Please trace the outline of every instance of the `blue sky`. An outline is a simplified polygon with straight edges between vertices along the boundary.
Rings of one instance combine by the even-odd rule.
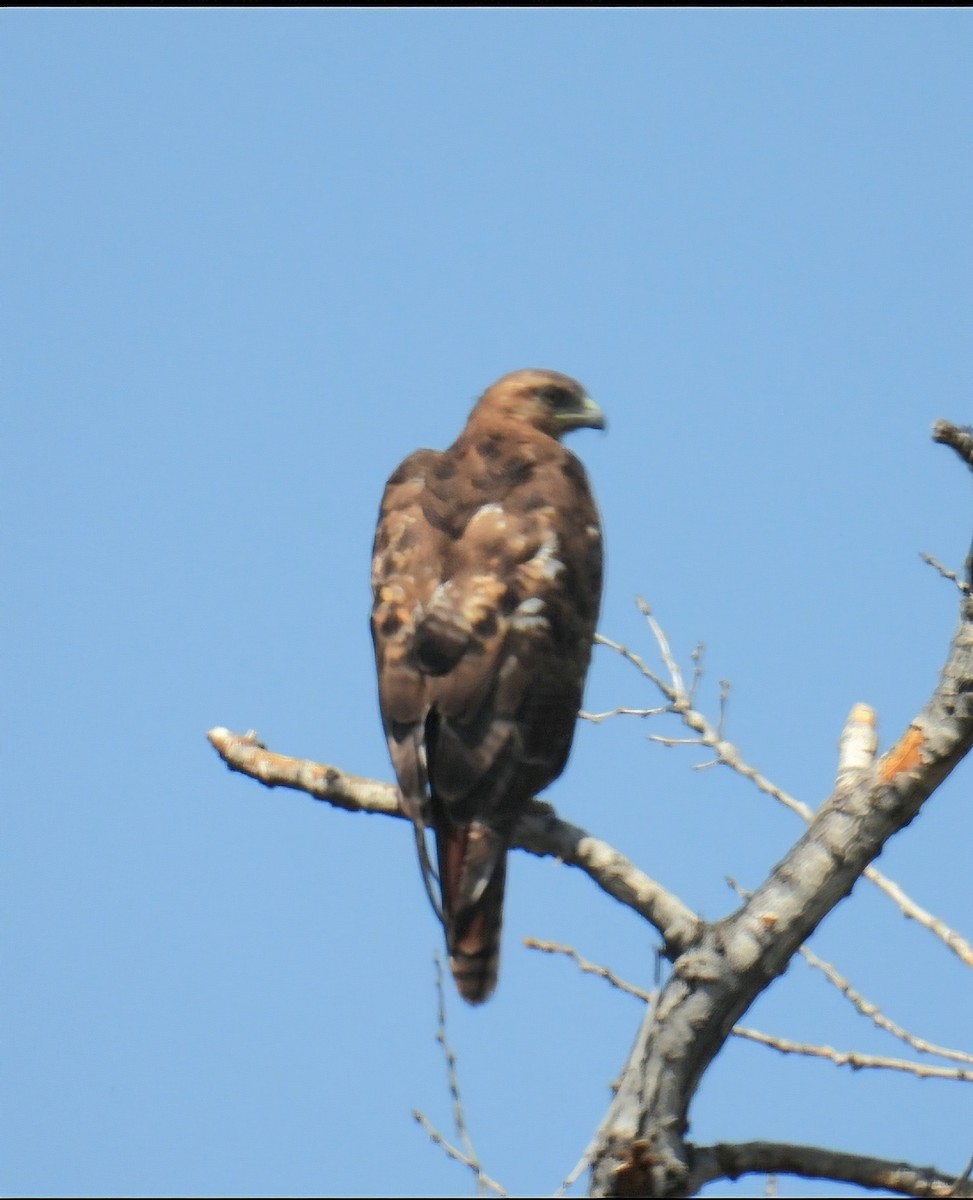
[[[882,747],[896,738],[933,686],[955,620],[956,592],[918,559],[921,550],[958,569],[970,542],[968,477],[927,435],[935,417],[970,421],[973,175],[970,14],[941,11],[5,11],[0,15],[3,130],[3,723],[7,778],[2,836],[4,1145],[0,1189],[9,1195],[450,1194],[473,1184],[410,1120],[415,1107],[451,1136],[449,1097],[436,1032],[433,954],[441,947],[403,823],[345,814],[227,773],[204,739],[208,727],[255,728],[273,748],[388,780],[367,628],[369,548],[382,485],[406,452],[452,441],[477,393],[510,368],[547,365],[579,377],[608,414],[609,431],[574,436],[602,508],[608,555],[601,632],[656,660],[633,596],[650,600],[680,659],[707,643],[700,707],[715,715],[720,678],[733,682],[726,734],[768,777],[812,805],[830,790],[841,723],[856,700],[876,707]],[[638,1003],[519,943],[525,935],[565,942],[638,984],[652,986],[656,936],[575,872],[517,854],[511,862],[500,988],[478,1011],[446,996],[470,1130],[487,1171],[514,1192],[550,1192],[575,1163],[603,1112],[639,1021]],[[724,876],[754,887],[800,833],[799,823],[724,769],[692,771],[706,756],[645,740],[676,727],[623,720],[580,727],[569,769],[548,795],[564,815],[610,841],[707,918],[734,906]],[[695,1140],[796,1140],[960,1170],[972,1149],[969,1085],[849,1070],[731,1042],[706,1078],[690,1115]],[[888,1015],[927,1039],[969,1049],[970,971],[863,882],[812,939]],[[926,907],[970,935],[970,763],[964,764],[878,864]],[[864,1024],[825,982],[796,962],[746,1019],[771,1034],[897,1056],[901,1046]],[[585,707],[655,703],[631,668],[597,649]],[[752,1193],[750,1181],[710,1187],[714,1197]],[[813,1195],[816,1187],[782,1179],[780,1196]]]

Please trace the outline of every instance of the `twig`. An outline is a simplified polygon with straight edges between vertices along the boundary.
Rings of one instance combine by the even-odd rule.
[[[579,718],[596,724],[621,715],[643,718],[664,714],[669,710],[664,706],[653,708],[632,708],[620,706],[610,710],[599,713],[589,713],[583,710],[578,713]]]
[[[482,1173],[478,1163],[473,1162],[458,1149],[446,1140],[442,1135],[428,1120],[420,1110],[412,1109],[412,1117],[426,1132],[434,1144],[442,1148],[448,1156],[463,1165],[477,1172],[477,1180],[479,1184],[500,1196],[508,1195],[505,1189],[498,1183]]]
[[[468,1132],[463,1104],[460,1092],[456,1057],[446,1037],[446,1012],[441,959],[437,953],[434,958],[437,999],[437,1028],[436,1039],[442,1050],[446,1065],[448,1089],[450,1093],[453,1119],[457,1136],[463,1147],[459,1149],[447,1141],[419,1110],[414,1109],[412,1115],[417,1122],[421,1124],[435,1144],[439,1146],[453,1159],[469,1168],[475,1174],[478,1195],[482,1195],[485,1188],[503,1196],[507,1195],[505,1189],[485,1174]]]
[[[944,578],[954,583],[959,590],[965,594],[970,593],[970,588],[969,584],[963,581],[952,571],[945,567],[932,556],[924,552],[918,552],[921,559],[935,569]]]
[[[892,1058],[863,1054],[856,1051],[838,1051],[831,1047],[796,1042],[764,1033],[741,1026],[733,1026],[732,1033],[736,1036],[773,1048],[784,1054],[795,1054],[826,1059],[840,1066],[848,1065],[855,1069],[873,1068],[899,1071],[925,1078],[937,1078],[973,1082],[973,1071],[959,1068],[933,1067]]]
[[[859,1013],[871,1020],[874,1024],[919,1052],[953,1060],[973,1064],[973,1054],[940,1046],[913,1035],[883,1014],[877,1005],[863,997],[836,969],[833,965],[820,958],[805,945],[798,951],[811,967],[820,971],[840,991]]]
[[[524,937],[522,943],[525,947],[549,954],[560,954],[572,959],[583,973],[591,974],[601,978],[617,989],[648,1003],[652,1001],[652,994],[621,979],[608,968],[586,960],[572,947],[549,941],[543,941],[530,937]]]
[[[460,1093],[456,1057],[446,1037],[446,1013],[441,960],[437,952],[434,956],[435,974],[435,982],[438,1000],[437,1025],[436,1039],[443,1051],[447,1070],[447,1081],[451,1099],[454,1124],[458,1138],[462,1144],[472,1167],[476,1172],[478,1183],[482,1172],[482,1168],[468,1133],[463,1105]]]
[[[907,1044],[917,1051],[961,1062],[973,1063],[973,1055],[934,1044],[913,1035],[884,1015],[876,1004],[863,997],[835,967],[815,954],[806,945],[802,945],[797,951],[812,968],[821,971],[832,985],[836,987],[860,1014],[871,1020],[874,1025]],[[752,893],[740,886],[734,878],[728,876],[726,882],[745,901],[749,899]]]
[[[556,1197],[564,1196],[569,1189],[577,1182],[584,1170],[589,1167],[595,1148],[596,1144],[593,1140],[585,1149],[580,1159],[564,1179],[553,1194]]]
[[[854,1068],[883,1068],[902,1071],[924,1077],[973,1081],[973,1071],[925,1066],[898,1059],[861,1054],[857,1051],[841,1052],[826,1046],[817,1046],[765,1034],[740,1026],[733,1026],[732,1033],[736,1036],[766,1045],[786,1054],[798,1054],[829,1059],[839,1065],[848,1065]],[[550,954],[561,954],[573,960],[582,972],[604,979],[613,987],[646,1002],[652,1002],[654,995],[623,980],[608,968],[585,959],[571,946],[527,937],[522,940],[525,947]],[[904,1040],[918,1049],[963,1061],[973,1062],[973,1057],[959,1052],[932,1046],[912,1037],[903,1030]],[[874,1005],[874,1013],[865,1013],[875,1019],[875,1013],[882,1019],[875,1022],[893,1031],[899,1028],[879,1014]],[[855,1007],[864,1012],[864,1003],[859,996]],[[821,969],[833,969],[818,959]],[[802,946],[801,953],[817,958]]]

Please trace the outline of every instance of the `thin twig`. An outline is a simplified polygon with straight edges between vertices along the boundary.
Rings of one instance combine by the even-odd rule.
[[[587,960],[571,947],[550,941],[543,941],[530,937],[525,937],[522,942],[525,947],[549,954],[560,954],[572,959],[583,973],[592,974],[603,979],[617,989],[648,1003],[652,1001],[652,994],[621,979],[608,968]]]
[[[732,1033],[736,1036],[773,1048],[784,1054],[795,1054],[826,1059],[838,1065],[847,1065],[855,1069],[871,1068],[893,1070],[911,1074],[924,1078],[937,1078],[973,1082],[973,1071],[957,1068],[935,1067],[887,1057],[863,1054],[856,1051],[838,1051],[831,1047],[796,1042],[764,1033],[741,1026],[733,1026]]]
[[[919,1052],[953,1060],[973,1064],[973,1054],[937,1045],[913,1035],[883,1014],[877,1005],[863,997],[836,969],[833,965],[820,958],[804,945],[798,951],[812,968],[819,970],[840,991],[859,1013],[871,1020],[874,1024]]]
[[[599,713],[589,713],[583,710],[578,713],[579,718],[594,723],[600,723],[606,720],[620,715],[644,718],[664,714],[669,710],[664,706],[653,708],[633,708],[620,706],[613,709]]]
[[[767,1034],[741,1026],[734,1026],[732,1032],[736,1036],[768,1046],[786,1054],[797,1054],[828,1059],[839,1065],[848,1065],[856,1069],[867,1068],[882,1068],[901,1071],[921,1076],[973,1082],[973,1072],[958,1068],[928,1067],[898,1059],[864,1054],[856,1051],[841,1052],[829,1047],[797,1042]],[[573,947],[549,941],[542,941],[529,937],[523,939],[523,944],[528,948],[551,954],[561,954],[573,960],[582,972],[604,979],[613,987],[646,1002],[652,1002],[654,995],[623,980],[608,968],[585,959]],[[947,1051],[946,1056],[953,1055],[964,1060],[973,1060],[956,1052]]]
[[[572,959],[582,972],[594,975],[605,980],[612,986],[647,1003],[652,1003],[655,995],[626,982],[605,967],[586,960],[572,947],[550,941],[543,941],[530,937],[524,937],[523,946],[548,954],[561,954]],[[586,1148],[575,1166],[564,1179],[554,1195],[562,1196],[574,1185],[591,1162],[599,1140],[597,1133]]]
[[[874,1025],[907,1044],[918,1052],[929,1054],[955,1061],[973,1063],[973,1054],[940,1046],[913,1035],[883,1014],[877,1004],[868,1000],[852,986],[850,982],[831,964],[819,957],[804,944],[798,951],[810,967],[820,971],[856,1009],[860,1014],[871,1020]],[[729,875],[725,881],[744,901],[749,900],[751,893]]]
[[[558,1188],[553,1194],[556,1197],[564,1196],[569,1189],[575,1185],[585,1169],[589,1167],[597,1143],[593,1140],[585,1149],[581,1157],[574,1167],[562,1181]]]
[[[459,1149],[447,1141],[419,1110],[413,1110],[413,1118],[421,1124],[435,1144],[439,1145],[451,1158],[467,1167],[475,1174],[478,1194],[482,1195],[485,1188],[499,1195],[508,1194],[501,1186],[485,1174],[468,1132],[459,1084],[456,1056],[449,1044],[446,1033],[446,1012],[441,959],[437,953],[434,957],[436,987],[438,1002],[436,1039],[442,1050],[446,1064],[448,1088],[450,1093],[453,1119],[457,1136],[463,1147]]]
[[[448,1042],[446,1034],[446,1013],[442,966],[439,954],[434,954],[435,982],[438,1000],[437,1025],[436,1039],[443,1051],[447,1072],[447,1081],[451,1099],[453,1118],[457,1135],[478,1177],[482,1174],[481,1166],[468,1132],[463,1104],[460,1093],[456,1056]]]
[[[498,1183],[483,1173],[478,1163],[473,1162],[458,1149],[446,1140],[442,1135],[428,1120],[420,1110],[412,1109],[412,1115],[416,1122],[421,1125],[434,1144],[442,1148],[449,1157],[476,1172],[478,1185],[489,1189],[499,1196],[508,1196],[506,1190]]]

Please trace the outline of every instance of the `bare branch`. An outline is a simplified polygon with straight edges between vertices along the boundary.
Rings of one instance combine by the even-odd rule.
[[[949,926],[943,921],[923,908],[910,898],[899,885],[882,874],[871,865],[863,874],[897,905],[905,918],[913,920],[936,936],[967,966],[973,967],[973,945],[958,932]]]
[[[471,1168],[475,1170],[478,1184],[483,1173],[480,1162],[471,1141],[466,1124],[465,1113],[460,1092],[456,1057],[446,1037],[446,1014],[441,961],[437,953],[434,957],[435,971],[435,981],[438,1000],[437,1025],[436,1039],[443,1051],[447,1072],[447,1081],[451,1099],[454,1123],[457,1135],[463,1146]]]
[[[752,782],[757,789],[776,800],[809,824],[815,815],[808,806],[774,784],[743,759],[736,746],[722,737],[721,727],[714,728],[703,715],[689,705],[689,697],[679,695],[674,686],[663,681],[640,657],[625,646],[602,635],[596,635],[595,642],[617,653],[628,661],[665,696],[669,703],[667,710],[679,716],[682,721],[699,735],[698,740],[687,739],[687,744],[698,744],[715,751],[716,760]],[[898,906],[904,917],[913,920],[942,941],[965,965],[973,967],[973,945],[958,932],[910,898],[899,885],[885,876],[871,864],[862,874]],[[714,763],[708,762],[697,767],[711,767]],[[640,609],[649,607],[640,600]],[[661,740],[654,734],[651,740]]]
[[[665,707],[648,708],[639,708],[617,707],[611,710],[594,714],[583,711],[578,712],[579,718],[596,724],[620,715],[633,716],[644,718],[664,714],[669,710]]]
[[[747,1174],[786,1174],[853,1184],[863,1188],[888,1191],[908,1196],[937,1198],[973,1196],[973,1187],[931,1167],[918,1167],[911,1164],[861,1156],[808,1146],[762,1142],[752,1142],[733,1145],[722,1144],[706,1147],[693,1147],[691,1151],[692,1164],[687,1180],[687,1194],[694,1195],[705,1184],[721,1178],[735,1179]]]
[[[798,951],[811,967],[822,972],[825,976],[861,1014],[869,1019],[877,1026],[921,1053],[973,1064],[973,1054],[940,1046],[913,1035],[884,1015],[877,1005],[863,997],[836,969],[833,965],[820,958],[806,946],[802,946]]]
[[[806,946],[800,946],[798,952],[812,968],[820,971],[856,1009],[860,1014],[871,1020],[874,1025],[907,1044],[919,1052],[973,1064],[973,1054],[936,1045],[913,1035],[884,1015],[876,1004],[863,997],[833,965],[822,959]],[[751,893],[741,887],[735,879],[727,876],[727,883],[743,900],[749,900]]]
[[[954,583],[959,590],[964,593],[969,593],[970,585],[963,581],[952,571],[945,567],[932,556],[924,552],[918,552],[923,561],[935,569],[944,578]]]
[[[699,940],[677,959],[656,1003],[647,1011],[622,1074],[619,1088],[599,1129],[599,1144],[592,1165],[592,1195],[687,1195],[691,1168],[690,1151],[684,1139],[689,1105],[700,1079],[740,1017],[767,986],[785,969],[793,954],[844,897],[889,839],[912,821],[924,803],[973,747],[973,598],[962,597],[959,620],[934,692],[893,747],[882,757],[841,782],[811,820],[808,829],[739,911],[703,929]],[[701,732],[683,694],[675,707],[694,731]],[[677,691],[678,675],[668,692]],[[713,748],[723,757],[723,743]],[[659,642],[665,660],[668,648]]]
[[[413,1118],[426,1132],[434,1144],[442,1148],[450,1158],[476,1172],[478,1184],[482,1185],[500,1196],[508,1195],[505,1189],[498,1183],[482,1173],[478,1163],[474,1163],[461,1151],[446,1140],[442,1135],[428,1120],[420,1110],[414,1109],[412,1113]]]
[[[678,899],[607,843],[591,836],[585,829],[560,819],[550,805],[534,799],[517,823],[511,844],[540,857],[551,856],[586,873],[603,891],[642,916],[662,934],[665,956],[673,958],[694,941],[701,926],[699,918]],[[273,753],[262,746],[254,734],[237,735],[223,728],[212,729],[207,736],[229,768],[247,775],[272,788],[278,786],[299,790],[343,809],[408,819],[400,806],[397,788],[389,784],[348,774],[335,767]]]
[[[437,1030],[436,1039],[444,1054],[455,1130],[464,1150],[460,1150],[447,1141],[419,1110],[413,1110],[413,1117],[426,1131],[433,1142],[444,1150],[448,1156],[470,1169],[475,1175],[478,1195],[483,1195],[485,1190],[493,1191],[496,1195],[507,1196],[507,1192],[484,1172],[468,1132],[459,1085],[456,1056],[447,1040],[445,998],[441,962],[438,953],[434,958],[437,999]]]
[[[577,1181],[590,1164],[591,1156],[594,1152],[595,1145],[592,1141],[586,1148],[581,1157],[553,1194],[556,1198],[564,1195]]]
[[[856,1051],[838,1051],[831,1047],[802,1043],[736,1025],[731,1032],[735,1036],[773,1048],[784,1054],[794,1054],[827,1059],[840,1066],[848,1065],[854,1069],[881,1068],[895,1070],[925,1078],[936,1078],[973,1082],[973,1071],[956,1068],[928,1067],[900,1059],[869,1055]],[[571,946],[525,937],[522,944],[526,947],[550,954],[561,954],[575,962],[581,971],[603,979],[613,987],[650,1004],[656,996],[625,981],[608,968],[585,959]],[[913,1037],[900,1029],[899,1034],[911,1045],[926,1052],[973,1063],[973,1056],[931,1045]],[[876,1023],[892,1032],[899,1028],[882,1016],[873,1004],[869,1014]],[[846,982],[842,981],[849,992],[859,999],[855,1006],[865,1013],[865,1004]],[[816,964],[840,978],[827,964],[817,959]],[[817,958],[803,947],[799,951],[812,959]]]
[[[649,734],[648,740],[670,747],[680,745],[684,745],[705,746],[707,743],[698,738],[679,738],[668,736],[653,734]]]
[[[525,947],[549,954],[560,954],[572,959],[583,973],[591,974],[603,979],[615,988],[648,1003],[652,1002],[653,994],[626,982],[616,975],[608,968],[585,959],[571,947],[548,941],[541,941],[528,936],[521,940]]]
[[[839,1051],[831,1047],[801,1043],[741,1026],[736,1024],[731,1031],[735,1036],[773,1048],[783,1054],[795,1054],[826,1059],[840,1066],[849,1066],[856,1070],[867,1068],[894,1070],[925,1078],[937,1078],[968,1082],[973,1082],[973,1070],[928,1066],[899,1059],[864,1054],[856,1051]]]
[[[347,811],[372,813],[408,819],[400,806],[398,792],[392,785],[346,773],[335,767],[269,752],[252,731],[244,735],[235,734],[221,726],[208,731],[207,738],[230,769],[254,778],[269,788],[280,787],[302,791]]]

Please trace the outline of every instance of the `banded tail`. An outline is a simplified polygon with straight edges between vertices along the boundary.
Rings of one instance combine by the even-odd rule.
[[[472,1005],[487,1000],[496,986],[498,975],[506,869],[506,843],[497,833],[478,821],[468,826],[451,828],[437,837],[443,915],[450,968],[460,995]]]

